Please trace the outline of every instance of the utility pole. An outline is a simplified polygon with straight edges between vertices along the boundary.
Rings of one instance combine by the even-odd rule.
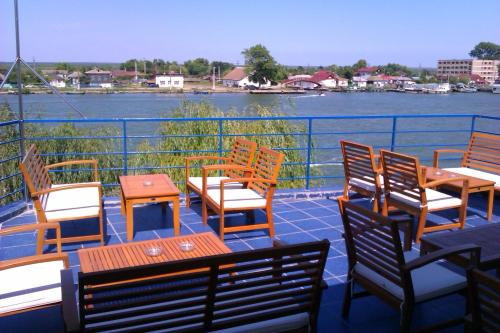
[[[16,70],[18,93],[19,115],[20,120],[19,124],[20,138],[20,153],[22,159],[25,155],[25,141],[24,118],[23,108],[22,89],[21,66],[20,58],[21,60],[20,53],[19,30],[18,9],[18,1],[14,0],[15,14],[15,22],[16,44]],[[8,79],[5,77],[5,81]]]
[[[215,90],[215,72],[216,68],[214,65],[213,69],[212,80],[212,90]]]

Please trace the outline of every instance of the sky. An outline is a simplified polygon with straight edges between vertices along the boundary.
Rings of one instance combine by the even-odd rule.
[[[220,60],[243,65],[242,50],[259,43],[265,45],[277,62],[286,65],[350,65],[364,58],[371,65],[398,63],[413,67],[436,67],[437,59],[469,58],[468,53],[479,42],[488,41],[500,44],[500,0],[465,1],[461,0],[419,0],[415,1],[379,0],[342,1],[338,0],[185,0],[179,1],[141,0],[19,0],[19,13],[21,48],[21,57],[27,61],[48,62],[123,62],[129,59],[161,59],[181,62],[199,57],[214,61]],[[0,61],[13,61],[15,57],[14,0],[0,0]]]

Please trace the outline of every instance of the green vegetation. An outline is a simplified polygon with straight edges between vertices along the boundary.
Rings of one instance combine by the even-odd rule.
[[[480,59],[499,60],[500,60],[500,45],[490,42],[480,42],[470,51],[469,55],[476,58]]]
[[[45,163],[50,164],[73,159],[97,159],[100,170],[100,182],[110,184],[116,184],[119,175],[123,174],[123,154],[114,152],[121,152],[123,148],[121,139],[112,138],[121,135],[121,128],[106,126],[64,124],[56,126],[50,126],[39,124],[28,124],[25,129],[27,138],[26,147],[35,142],[41,153],[49,155],[45,157]],[[196,121],[162,122],[156,132],[162,138],[154,141],[146,140],[131,148],[133,142],[129,141],[129,151],[139,152],[128,155],[128,174],[141,173],[167,173],[183,190],[185,157],[196,155],[217,155],[219,150],[219,120],[209,120],[205,122]],[[298,124],[282,120],[237,121],[230,119],[239,116],[235,110],[224,113],[208,102],[195,103],[184,101],[173,113],[174,118],[205,118],[224,117],[223,150],[229,150],[232,146],[235,136],[242,134],[252,134],[246,138],[257,142],[259,146],[284,149],[285,159],[279,176],[286,179],[279,183],[280,188],[295,188],[304,187],[306,181],[297,178],[305,176],[305,152],[296,148],[306,147],[305,136],[296,136],[291,133],[305,133],[306,129],[303,123]],[[57,172],[53,174],[55,183],[68,183],[92,179],[91,169],[85,166],[76,166],[72,169],[80,172]],[[22,176],[14,176],[0,183],[0,195],[12,192],[21,186]],[[247,111],[247,116],[270,117],[278,115],[272,108],[253,104]],[[19,156],[19,141],[0,145],[0,155],[4,159]],[[0,179],[15,174],[18,170],[19,159],[15,158],[11,161],[0,164]],[[18,124],[0,127],[0,142],[10,141],[18,137]],[[0,122],[10,121],[15,118],[6,102],[0,108]],[[117,195],[118,187],[108,187],[104,189],[106,195]],[[20,194],[0,200],[1,205],[16,199],[20,199]],[[196,168],[193,173],[200,174],[200,169]],[[50,137],[61,138],[56,141]]]
[[[265,84],[267,80],[274,81],[279,79],[277,76],[279,66],[269,52],[266,47],[260,44],[256,45],[242,51],[245,58],[246,71],[249,75],[249,80],[260,84]]]
[[[193,60],[189,60],[184,63],[184,68],[185,66],[187,70],[189,74],[190,75],[197,76],[201,76],[209,74],[211,68],[210,68],[208,60],[203,58],[198,58]]]

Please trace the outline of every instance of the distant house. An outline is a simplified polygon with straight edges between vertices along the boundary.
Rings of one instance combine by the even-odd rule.
[[[75,87],[80,87],[80,80],[84,75],[84,74],[78,71],[77,71],[68,75],[67,77],[70,81],[70,84]]]
[[[367,77],[355,76],[352,79],[353,84],[359,88],[366,88],[367,84]]]
[[[156,85],[160,88],[168,88],[183,89],[184,85],[184,78],[183,74],[181,74],[177,73],[171,72],[167,74],[157,74],[155,78],[155,81]]]
[[[324,70],[320,70],[315,73],[311,76],[311,80],[316,82],[320,84],[322,86],[328,88],[335,88],[337,85],[337,80],[338,76],[334,73]]]
[[[120,70],[114,70],[111,72],[113,80],[130,81],[134,81],[134,82],[138,81],[138,72],[134,71]]]
[[[337,86],[340,87],[348,87],[349,83],[349,80],[348,79],[337,76],[336,82],[337,80]]]
[[[242,67],[236,67],[225,75],[222,79],[222,85],[229,87],[243,87],[247,86],[264,87],[270,87],[272,83],[268,80],[266,80],[266,83],[262,84],[255,82],[250,81],[248,76],[245,72],[245,69]]]
[[[307,77],[295,76],[286,80],[281,81],[281,84],[286,87],[292,88],[303,89],[314,89],[321,86],[318,82],[311,80],[310,75]]]
[[[1,72],[0,75],[0,84],[4,81],[5,77]]]
[[[388,80],[386,77],[379,75],[377,76],[369,76],[367,79],[367,84],[372,85],[375,87],[381,88],[385,86],[388,82]]]
[[[54,75],[59,75],[64,79],[66,79],[69,72],[68,70],[49,69],[43,69],[41,71],[44,76],[48,76],[50,78]]]
[[[54,87],[57,88],[65,88],[66,86],[66,82],[62,74],[53,74],[48,76],[50,77],[49,81],[49,84]]]
[[[356,71],[356,76],[365,77],[374,76],[379,71],[379,67],[375,66],[370,66],[372,67],[365,67],[359,68],[357,72]]]
[[[91,87],[112,88],[112,75],[110,71],[100,70],[102,69],[95,68],[95,69],[85,72],[85,76],[86,74],[88,76],[90,81],[89,86]]]

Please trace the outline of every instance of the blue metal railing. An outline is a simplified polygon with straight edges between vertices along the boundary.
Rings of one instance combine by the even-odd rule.
[[[467,144],[469,135],[474,131],[499,134],[500,128],[500,117],[487,116],[471,114],[427,114],[421,115],[310,116],[248,117],[226,118],[221,117],[209,118],[131,118],[109,119],[34,119],[24,120],[25,124],[48,126],[67,123],[85,125],[105,124],[120,130],[122,135],[106,135],[67,137],[40,137],[26,136],[26,141],[57,140],[122,140],[121,150],[106,152],[71,152],[71,156],[89,156],[110,155],[123,160],[123,167],[100,168],[100,171],[120,171],[124,174],[135,172],[183,168],[185,165],[173,165],[166,167],[147,165],[133,167],[129,165],[129,156],[145,154],[171,154],[180,152],[171,150],[137,151],[133,140],[159,140],[169,138],[183,138],[206,137],[217,138],[218,146],[212,149],[198,150],[194,147],[190,150],[181,152],[188,154],[224,154],[223,142],[225,138],[240,136],[248,137],[269,136],[293,136],[299,142],[297,147],[271,147],[283,151],[298,151],[303,158],[303,162],[294,162],[286,161],[284,165],[298,165],[304,167],[306,173],[280,179],[304,180],[304,188],[309,189],[313,186],[328,186],[330,182],[343,177],[340,152],[339,137],[372,144],[375,149],[402,150],[419,156],[423,164],[430,161],[433,150],[442,147],[463,147]],[[146,126],[146,133],[138,133],[137,128],[144,123],[153,123],[157,125],[168,122],[216,122],[218,126],[218,134],[198,134],[186,133],[171,135],[159,135]],[[227,121],[234,122],[271,121],[287,121],[294,124],[300,123],[305,131],[293,131],[285,133],[229,133],[225,125]],[[0,123],[0,148],[11,143],[19,145],[21,137],[5,137],[3,130],[9,126],[16,126],[17,132],[21,121],[16,120]],[[0,156],[0,168],[10,162],[19,162],[21,157],[19,151],[11,156]],[[0,174],[0,189],[3,182],[22,176],[19,172]],[[5,193],[0,193],[0,201],[23,191],[21,187]],[[44,155],[47,156],[64,156],[70,154],[63,152]],[[115,186],[116,184],[109,183],[104,186]]]

